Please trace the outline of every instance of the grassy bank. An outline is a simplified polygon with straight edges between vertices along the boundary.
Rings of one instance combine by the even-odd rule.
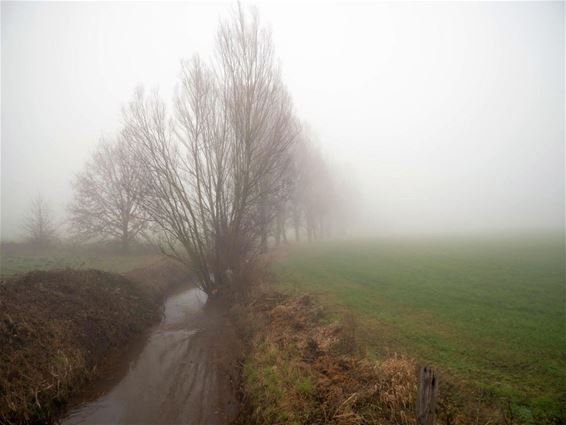
[[[518,422],[539,423],[544,419],[565,420],[563,407],[566,366],[564,262],[564,246],[561,238],[545,237],[509,237],[480,239],[376,240],[341,242],[295,247],[275,263],[274,269],[283,289],[289,293],[312,294],[337,318],[352,314],[360,325],[359,335],[377,358],[392,352],[400,352],[440,367],[467,390],[504,404],[510,400],[509,412]]]
[[[328,424],[343,425],[374,424],[409,425],[414,423],[416,386],[415,367],[410,359],[395,356],[376,362],[359,355],[351,328],[347,325],[327,321],[328,317],[309,296],[288,297],[271,289],[256,295],[250,304],[240,310],[236,315],[241,328],[247,333],[247,348],[242,373],[243,402],[238,424]]]
[[[163,295],[174,285],[186,280],[186,272],[177,265],[165,261],[161,261],[130,272],[127,276],[94,270],[35,271],[13,278],[3,279],[0,283],[0,399],[0,423],[12,424],[50,422],[72,394],[95,375],[96,367],[112,352],[121,348],[160,317],[160,302]]]
[[[50,270],[67,268],[76,269],[96,269],[110,272],[121,273],[128,271],[141,266],[156,257],[155,255],[145,254],[114,254],[74,253],[67,250],[61,252],[41,253],[27,253],[23,254],[7,253],[2,253],[0,257],[0,276],[7,277],[28,272],[34,270]]]

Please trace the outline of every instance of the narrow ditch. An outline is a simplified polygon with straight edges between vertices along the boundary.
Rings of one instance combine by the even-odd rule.
[[[124,424],[169,424],[173,423],[192,424],[222,424],[231,422],[238,414],[237,383],[237,365],[239,353],[239,342],[231,323],[218,307],[208,304],[206,294],[193,286],[165,299],[162,321],[140,340],[103,368],[100,378],[86,389],[71,403],[73,407],[61,421],[62,425],[119,423]]]

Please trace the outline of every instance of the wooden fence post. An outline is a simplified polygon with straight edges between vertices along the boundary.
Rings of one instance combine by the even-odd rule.
[[[436,401],[438,390],[438,380],[434,370],[428,367],[423,367],[419,369],[418,382],[417,405],[417,425],[435,425]]]

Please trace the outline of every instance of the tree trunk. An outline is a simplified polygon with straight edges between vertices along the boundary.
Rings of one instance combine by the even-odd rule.
[[[281,234],[283,240],[285,244],[288,244],[288,241],[287,236],[285,223],[284,222],[281,231],[282,231]]]
[[[283,228],[283,216],[284,212],[280,210],[277,214],[276,221],[276,225],[275,238],[276,246],[278,247],[280,246],[281,238],[284,229]]]
[[[296,242],[300,242],[300,227],[299,229],[300,224],[300,220],[299,215],[297,211],[295,211],[293,215],[293,220],[295,235],[295,240]]]
[[[261,234],[261,252],[265,253],[266,251],[267,253],[267,226],[263,225],[262,227]]]
[[[124,230],[122,234],[121,241],[121,250],[124,254],[125,253],[129,252],[129,235],[127,230]]]
[[[312,213],[308,212],[307,211],[306,218],[307,238],[308,242],[312,242],[312,240],[316,238],[316,232],[315,223],[313,219]]]

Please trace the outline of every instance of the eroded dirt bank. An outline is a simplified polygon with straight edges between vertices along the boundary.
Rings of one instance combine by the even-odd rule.
[[[163,319],[159,325],[152,329],[147,338],[138,351],[130,354],[125,375],[120,377],[108,389],[108,377],[94,385],[80,396],[84,402],[72,409],[62,423],[66,425],[114,423],[129,424],[225,424],[231,422],[238,414],[237,386],[237,376],[240,345],[230,321],[214,303],[206,304],[206,294],[195,288],[188,288],[168,298],[164,305]]]

